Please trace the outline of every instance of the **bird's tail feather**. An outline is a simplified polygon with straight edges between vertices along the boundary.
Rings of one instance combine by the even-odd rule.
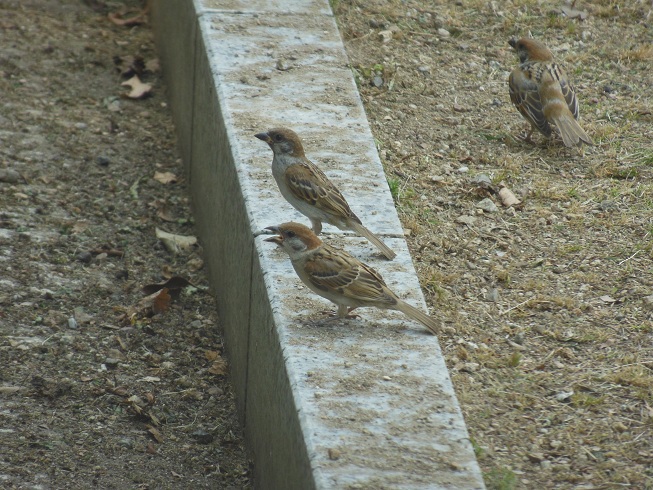
[[[431,317],[422,311],[418,309],[407,303],[400,300],[398,301],[396,309],[400,311],[412,319],[419,322],[435,335],[439,333],[440,329],[440,325],[436,323],[435,319]]]
[[[364,237],[372,243],[387,259],[391,260],[396,257],[396,253],[381,241],[381,239],[361,224],[353,222],[352,227],[356,233]]]
[[[570,114],[566,114],[554,120],[554,121],[559,130],[565,146],[570,147],[575,147],[584,143],[588,145],[594,145],[591,139],[574,118]]]

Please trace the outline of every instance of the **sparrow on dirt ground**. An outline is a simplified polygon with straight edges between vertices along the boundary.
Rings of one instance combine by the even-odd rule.
[[[566,147],[575,147],[583,144],[592,145],[592,141],[578,123],[579,107],[575,91],[562,67],[556,63],[550,50],[541,42],[528,38],[517,39],[513,38],[508,43],[516,50],[521,64],[512,71],[509,77],[510,98],[519,111],[531,123],[531,129],[526,138],[530,142],[532,134],[536,129],[549,139],[552,133],[551,124],[557,126]]]
[[[366,238],[388,259],[392,260],[397,255],[373,233],[365,227],[353,211],[339,190],[319,168],[306,158],[301,141],[294,131],[284,128],[277,128],[254,135],[268,144],[274,153],[272,164],[272,173],[284,198],[296,209],[310,219],[314,233],[319,234],[322,229],[322,222],[326,222],[342,230],[352,231]]]
[[[264,240],[276,244],[288,253],[294,269],[304,284],[314,292],[337,305],[337,317],[342,319],[356,317],[350,313],[358,307],[370,307],[397,310],[420,323],[436,336],[440,329],[436,320],[400,299],[388,288],[380,274],[372,268],[344,251],[324,243],[307,227],[301,224],[290,222],[265,228],[279,235]]]

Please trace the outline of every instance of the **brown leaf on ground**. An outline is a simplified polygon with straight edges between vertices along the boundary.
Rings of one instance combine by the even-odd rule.
[[[150,284],[143,286],[142,290],[144,294],[150,295],[162,290],[166,289],[172,300],[176,300],[179,296],[183,288],[194,285],[191,282],[184,278],[179,276],[172,276],[166,281],[156,284]]]
[[[164,440],[163,436],[159,430],[155,427],[148,425],[148,431],[158,443],[162,443],[165,441]]]
[[[167,287],[160,290],[141,299],[138,303],[127,308],[125,314],[121,316],[121,319],[130,321],[132,324],[139,319],[148,318],[160,313],[164,312],[169,308],[172,298]]]
[[[139,99],[145,97],[149,95],[152,89],[152,85],[142,82],[136,74],[133,77],[126,81],[121,84],[123,86],[127,86],[131,88],[131,91],[123,95],[126,97],[133,99]]]
[[[185,236],[172,234],[164,231],[156,227],[155,231],[157,238],[159,238],[168,251],[174,254],[179,254],[183,251],[191,250],[197,243],[197,238],[193,236]]]
[[[176,222],[177,218],[171,207],[170,203],[165,199],[156,199],[148,204],[148,206],[155,209],[157,217],[164,221],[171,222]]]
[[[208,350],[204,353],[205,356],[208,361],[215,361],[219,356],[220,355],[218,351]]]
[[[216,375],[223,375],[227,374],[228,370],[228,366],[226,360],[220,358],[215,360],[211,366],[207,371],[211,374]]]
[[[145,63],[145,70],[146,70],[152,73],[156,73],[160,71],[160,62],[158,58],[154,58],[149,60]]]
[[[170,172],[161,172],[155,171],[154,177],[153,178],[159,182],[163,184],[167,184],[179,182],[178,181],[177,177],[174,173]]]
[[[124,8],[117,12],[113,12],[108,14],[108,19],[115,24],[121,26],[132,26],[147,23],[147,15],[149,8],[147,5],[143,10],[139,11],[135,14],[130,17],[125,17],[129,14],[133,13],[135,11],[126,11]]]
[[[517,206],[521,204],[521,202],[509,188],[503,186],[499,189],[498,193],[502,203],[506,207],[513,207]]]
[[[154,314],[162,313],[168,309],[172,299],[167,288],[163,288],[158,294],[153,295],[152,310]]]
[[[578,19],[582,21],[587,19],[589,15],[587,11],[583,11],[575,9],[571,6],[562,6],[560,9],[562,13],[570,19]]]

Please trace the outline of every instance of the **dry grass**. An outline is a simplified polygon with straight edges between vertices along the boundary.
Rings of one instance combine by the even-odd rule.
[[[653,51],[649,25],[650,3],[601,1],[576,5],[590,14],[584,22],[559,15],[559,2],[519,1],[511,3],[375,0],[341,1],[334,8],[404,227],[412,231],[409,242],[424,291],[432,307],[456,331],[440,339],[488,488],[653,488],[653,245],[653,146],[652,85],[648,82]],[[581,153],[563,148],[558,137],[549,143],[534,134],[535,145],[520,140],[528,126],[509,102],[506,78],[517,62],[506,41],[529,32],[549,45],[558,60],[565,65],[579,92],[583,125],[597,144]],[[470,178],[485,173],[495,185],[503,182],[524,202],[520,208],[506,210],[495,196],[476,190]],[[496,214],[480,214],[474,205],[488,194],[501,209]],[[375,33],[394,24],[402,34],[384,45]],[[365,73],[383,73],[384,87],[373,87]],[[455,221],[465,215],[478,218],[472,226]]]

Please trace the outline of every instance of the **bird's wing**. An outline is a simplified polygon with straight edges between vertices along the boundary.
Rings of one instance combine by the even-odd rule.
[[[548,137],[551,133],[551,128],[543,113],[543,108],[538,89],[538,84],[534,78],[534,74],[527,69],[525,70],[520,67],[515,69],[510,75],[509,80],[510,97],[512,102],[518,109],[521,114],[535,127],[543,134]]]
[[[285,174],[286,184],[294,196],[299,199],[312,205],[326,213],[342,218],[352,218],[360,223],[360,221],[352,211],[347,202],[340,192],[324,173],[316,166],[309,161],[302,163],[293,165]]]
[[[560,85],[564,97],[568,107],[575,119],[578,119],[579,111],[579,106],[574,87],[568,80],[564,71],[559,65],[553,64],[552,69],[555,73]]]
[[[310,281],[317,289],[327,292],[339,294],[357,302],[366,303],[380,303],[390,305],[396,304],[396,297],[390,292],[382,278],[375,270],[351,256],[345,252],[325,245],[323,250],[313,256],[305,263],[304,268]]]

